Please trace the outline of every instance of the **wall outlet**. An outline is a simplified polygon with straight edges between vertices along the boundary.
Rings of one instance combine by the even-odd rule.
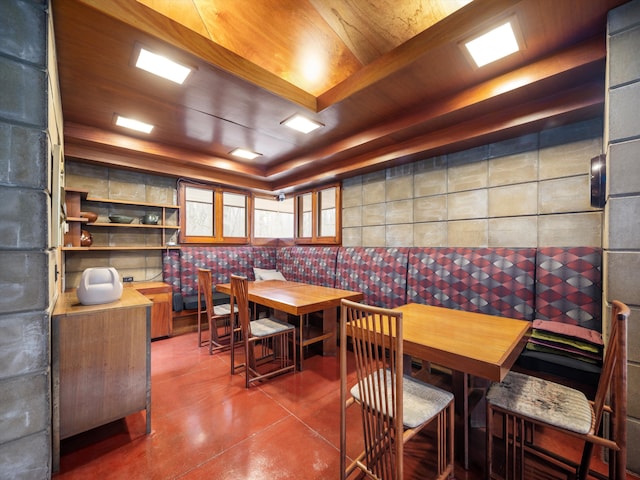
[[[122,277],[124,278],[122,279],[124,283],[133,282],[133,276],[124,276],[126,277]]]

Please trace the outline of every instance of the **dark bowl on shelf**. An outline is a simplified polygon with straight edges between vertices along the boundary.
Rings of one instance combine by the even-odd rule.
[[[134,219],[134,217],[132,217],[124,215],[119,215],[113,214],[115,215],[109,215],[109,218],[112,223],[131,224]]]

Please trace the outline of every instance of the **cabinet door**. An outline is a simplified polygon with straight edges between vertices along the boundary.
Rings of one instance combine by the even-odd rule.
[[[59,344],[59,397],[60,439],[65,438],[126,416],[147,407],[147,342],[147,306],[107,309],[80,315],[62,316],[59,321],[56,340]]]
[[[151,338],[153,339],[172,335],[171,334],[171,293],[157,293],[155,294],[145,294],[153,303],[151,311]]]

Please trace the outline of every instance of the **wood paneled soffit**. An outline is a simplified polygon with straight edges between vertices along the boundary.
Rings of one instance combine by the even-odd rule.
[[[219,158],[215,158],[187,150],[146,141],[87,126],[66,122],[64,126],[65,132],[65,155],[108,166],[111,165],[126,169],[147,171],[174,177],[187,177],[209,182],[234,185],[242,185],[254,190],[270,192],[272,189],[270,183],[264,180],[264,173],[258,169]]]

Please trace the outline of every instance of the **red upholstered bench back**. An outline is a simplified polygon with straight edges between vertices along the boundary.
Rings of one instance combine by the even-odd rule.
[[[531,248],[518,249],[502,248],[467,248],[444,247],[440,248],[412,248],[409,254],[409,261],[407,285],[407,301],[449,308],[529,320],[533,319],[534,312],[535,260],[535,249]]]
[[[231,273],[241,275],[253,280],[254,278],[253,267],[269,269],[275,269],[276,247],[258,247],[240,246],[234,247],[226,246],[222,247],[210,246],[186,246],[181,249],[181,270],[180,274],[181,284],[181,295],[186,296],[197,295],[197,274],[198,268],[212,269],[212,278],[213,284],[229,282]]]
[[[357,247],[348,247],[339,249],[336,272],[336,287],[348,290],[358,291],[364,293],[364,303],[371,305],[392,308],[399,306],[406,303],[407,265],[409,248]]]
[[[538,249],[536,257],[536,318],[574,324],[600,332],[602,331],[602,284],[601,264],[602,260],[602,249],[590,247],[543,247]]]
[[[334,246],[292,246],[279,248],[277,254],[276,268],[280,271],[287,280],[325,286],[334,287],[335,283],[337,254],[340,247]]]

